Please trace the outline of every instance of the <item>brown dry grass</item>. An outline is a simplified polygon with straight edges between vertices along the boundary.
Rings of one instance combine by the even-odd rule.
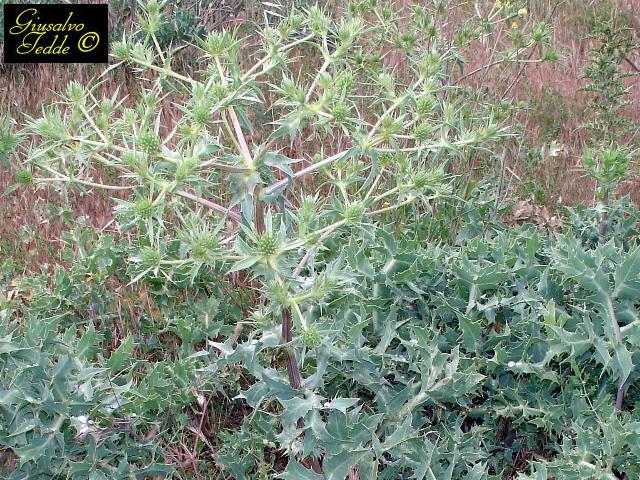
[[[592,43],[588,37],[592,33],[596,18],[608,18],[631,27],[636,40],[640,40],[640,24],[636,12],[640,11],[640,0],[605,0],[588,2],[581,0],[540,0],[530,3],[530,13],[526,21],[531,22],[547,18],[553,27],[552,45],[561,56],[560,62],[531,63],[522,70],[515,68],[505,76],[488,70],[470,78],[464,82],[479,88],[488,87],[497,93],[509,91],[505,98],[526,102],[528,112],[518,117],[523,126],[521,140],[509,153],[507,174],[513,187],[507,194],[516,198],[524,193],[519,187],[527,182],[536,184],[536,188],[545,193],[544,198],[533,198],[533,202],[544,203],[551,208],[558,206],[591,205],[594,200],[594,181],[582,173],[581,164],[582,149],[588,135],[579,127],[590,120],[587,104],[591,97],[587,93],[580,90],[586,83],[583,77]],[[535,165],[525,164],[525,151],[537,150],[555,140],[564,146],[557,157],[543,159]],[[630,78],[626,82],[631,92],[627,99],[631,104],[624,113],[632,120],[640,124],[640,90],[637,77]],[[490,45],[475,43],[469,63],[465,67],[466,73],[487,64],[491,54]],[[618,195],[629,194],[636,205],[640,203],[640,178],[633,174],[620,188]],[[636,51],[621,68],[632,74],[640,63],[640,52]],[[514,87],[508,90],[517,74],[521,75]],[[539,49],[532,54],[532,59],[540,58]]]
[[[532,107],[529,115],[524,120],[526,136],[533,147],[550,140],[548,133],[550,122],[557,122],[559,127],[555,137],[565,147],[560,156],[540,164],[534,173],[536,181],[542,183],[549,196],[547,203],[567,205],[590,204],[594,201],[594,182],[581,173],[581,162],[582,148],[587,138],[585,132],[578,127],[588,121],[587,103],[590,99],[589,94],[580,90],[585,84],[583,76],[592,44],[588,37],[594,25],[594,15],[608,16],[618,23],[627,23],[632,29],[636,40],[640,42],[640,23],[637,13],[640,9],[640,0],[617,0],[590,2],[571,0],[560,6],[556,12],[554,42],[564,58],[556,64],[541,64],[526,70],[518,95]],[[640,125],[640,90],[637,77],[629,77],[626,82],[631,92],[627,99],[631,104],[626,110],[626,115]],[[640,203],[640,178],[635,174],[620,187],[619,195],[629,194],[636,205]],[[640,52],[636,51],[622,67],[624,71],[631,73],[635,71],[631,64],[640,66]],[[512,160],[516,171],[523,171],[516,158]]]

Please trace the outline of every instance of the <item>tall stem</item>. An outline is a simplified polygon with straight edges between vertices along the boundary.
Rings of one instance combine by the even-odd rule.
[[[292,346],[287,346],[285,350],[288,375],[291,387],[297,390],[301,387],[301,377],[295,353],[295,351]],[[282,335],[284,343],[290,343],[292,340],[292,317],[290,308],[283,309],[282,316],[283,321],[282,324]]]

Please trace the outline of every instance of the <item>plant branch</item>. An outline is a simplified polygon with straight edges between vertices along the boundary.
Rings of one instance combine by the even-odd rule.
[[[310,258],[324,241],[341,226],[347,221],[343,220],[331,225],[328,229],[323,232],[317,242],[310,248],[307,251],[303,257],[294,271],[292,276],[295,278],[299,276],[302,270]]]
[[[271,194],[279,188],[284,186],[292,179],[298,178],[312,172],[317,170],[323,166],[331,163],[341,158],[347,154],[350,150],[345,150],[337,154],[331,156],[297,172],[294,173],[292,177],[283,179],[275,182],[264,189],[265,194]]]
[[[194,201],[200,204],[208,207],[215,211],[223,214],[228,217],[236,223],[240,223],[241,219],[239,214],[231,210],[220,205],[190,193],[183,190],[178,190],[174,192],[174,193],[180,196]]]

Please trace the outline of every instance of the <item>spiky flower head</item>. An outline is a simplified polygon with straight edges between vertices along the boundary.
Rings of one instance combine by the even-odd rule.
[[[192,115],[194,122],[199,125],[204,126],[210,122],[211,118],[211,106],[208,100],[203,100],[198,102],[193,106]]]
[[[155,208],[151,200],[145,198],[137,200],[134,204],[133,208],[135,213],[140,217],[144,218],[148,218],[152,216],[155,210]]]
[[[32,172],[28,170],[19,170],[15,175],[16,182],[20,185],[25,186],[29,185],[33,183],[34,179]]]
[[[160,263],[162,259],[160,252],[155,248],[148,246],[142,247],[139,253],[134,259],[138,261],[146,267],[151,268],[157,267]]]
[[[304,103],[305,94],[301,87],[294,80],[290,78],[285,76],[281,83],[280,89],[285,96],[289,99],[299,103]]]
[[[68,83],[67,89],[66,96],[70,102],[78,105],[83,103],[85,96],[85,88],[78,81],[72,81]]]
[[[358,202],[345,206],[343,213],[343,217],[345,221],[349,224],[359,221],[362,217],[364,215],[365,209],[364,205]]]
[[[333,106],[330,111],[330,112],[333,117],[335,122],[339,124],[343,123],[347,120],[350,110],[350,106],[343,101],[337,101]]]
[[[148,131],[144,131],[138,135],[137,142],[138,146],[145,152],[151,154],[159,152],[161,144],[161,142],[158,136],[152,132]]]
[[[215,253],[220,248],[220,244],[214,233],[207,231],[202,231],[193,237],[191,247],[191,257],[198,261],[205,262],[210,262],[214,259]]]
[[[312,349],[318,347],[321,343],[321,338],[320,334],[316,329],[311,327],[306,327],[308,328],[303,329],[300,335],[301,340],[305,347]]]
[[[175,176],[176,181],[180,183],[185,181],[193,174],[196,169],[197,164],[197,160],[193,158],[188,158],[190,159],[185,159],[176,167]]]
[[[338,278],[330,273],[324,272],[317,276],[311,289],[312,296],[316,298],[321,298],[325,296],[337,288],[339,284]]]
[[[422,117],[426,116],[432,113],[436,105],[436,98],[430,94],[426,94],[419,97],[416,101],[416,105],[415,110],[418,115]]]
[[[129,108],[124,108],[122,112],[122,121],[127,125],[132,125],[136,123],[138,119],[138,115],[135,109]]]
[[[224,30],[226,31],[210,31],[201,46],[203,50],[213,57],[223,56],[236,42],[235,38],[231,32]]]
[[[137,162],[137,156],[135,152],[133,151],[128,151],[123,153],[121,159],[122,163],[123,163],[128,166],[134,166]]]
[[[111,51],[113,56],[120,60],[127,61],[131,59],[131,48],[127,43],[123,42],[116,42],[111,45]]]
[[[258,239],[258,243],[256,247],[257,253],[262,257],[270,257],[276,254],[278,247],[278,241],[276,236],[270,233],[266,233],[261,235]]]
[[[429,191],[437,193],[446,194],[450,193],[451,189],[450,185],[447,181],[447,174],[441,169],[433,169],[425,170],[421,169],[412,174],[412,186],[415,190],[422,191]]]
[[[288,38],[303,26],[304,20],[302,16],[294,13],[281,20],[277,28],[282,38]]]
[[[421,123],[415,127],[413,133],[415,137],[419,142],[423,142],[431,137],[433,132],[433,128],[429,125],[425,123]]]
[[[108,115],[112,114],[114,110],[115,104],[114,100],[109,98],[103,98],[99,103],[99,107],[101,111],[102,112],[107,115]]]
[[[383,90],[392,95],[395,95],[395,82],[394,78],[390,75],[386,73],[381,73],[378,77],[378,82]]]
[[[421,75],[426,78],[436,76],[442,72],[442,60],[437,50],[433,49],[424,57],[422,62],[419,67]]]
[[[341,92],[349,93],[351,90],[355,82],[355,77],[353,73],[348,70],[343,70],[334,80],[334,84],[337,89]]]
[[[308,10],[309,25],[312,32],[318,36],[322,36],[326,35],[330,27],[331,22],[329,18],[322,9],[317,6],[313,6]]]
[[[269,299],[277,305],[284,306],[289,304],[290,297],[289,292],[286,286],[278,283],[274,281],[272,281],[267,284],[267,290],[266,292]]]
[[[215,102],[221,102],[227,98],[229,91],[227,87],[220,83],[215,83],[210,87],[209,92],[210,98]]]
[[[385,115],[382,119],[380,126],[380,132],[383,139],[387,140],[391,139],[394,135],[398,134],[402,131],[403,127],[401,120],[393,117],[390,115]]]
[[[486,140],[491,139],[497,136],[499,129],[498,125],[491,123],[490,124],[476,131],[476,136],[478,140]]]

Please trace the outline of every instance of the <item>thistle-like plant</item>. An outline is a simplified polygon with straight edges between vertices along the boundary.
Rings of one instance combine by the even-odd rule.
[[[594,99],[587,104],[593,110],[592,121],[582,126],[591,132],[591,137],[585,148],[583,159],[586,173],[596,181],[596,200],[606,206],[619,184],[627,178],[637,148],[634,144],[634,125],[626,116],[623,109],[630,103],[624,100],[630,90],[625,86],[624,79],[630,75],[622,70],[621,66],[629,54],[636,47],[628,28],[617,26],[609,21],[599,21],[593,39],[596,43],[590,53],[590,64],[585,71],[585,76],[589,83],[583,90],[594,94]],[[603,212],[600,230],[601,243],[606,241],[608,212]]]
[[[420,18],[402,33],[398,13],[383,2],[368,1],[355,2],[338,20],[319,7],[284,12],[278,24],[260,27],[257,37],[243,38],[237,30],[212,31],[190,48],[197,60],[194,72],[178,72],[171,67],[178,50],[162,51],[157,38],[163,4],[149,1],[140,17],[140,30],[125,36],[110,48],[115,61],[102,75],[118,68],[133,72],[140,78],[140,93],[127,99],[118,93],[101,97],[97,83],[85,86],[73,82],[55,105],[46,106],[40,118],[29,118],[24,126],[23,161],[16,179],[20,185],[55,186],[60,189],[124,191],[125,199],[116,199],[115,218],[121,233],[128,234],[128,281],[167,289],[174,285],[189,286],[211,273],[228,277],[246,272],[246,287],[257,292],[246,318],[239,318],[235,335],[223,343],[212,342],[229,363],[241,362],[259,382],[243,394],[254,408],[270,398],[279,400],[283,431],[277,441],[291,454],[287,478],[312,478],[324,469],[342,472],[341,459],[348,459],[348,474],[356,476],[361,461],[373,468],[369,452],[336,452],[323,423],[335,424],[357,401],[323,382],[327,359],[338,356],[332,340],[348,319],[356,342],[365,343],[354,313],[324,319],[324,313],[361,294],[356,278],[376,279],[371,294],[377,300],[397,282],[409,282],[419,256],[402,250],[437,206],[453,196],[450,171],[454,165],[487,151],[510,134],[505,120],[496,118],[494,106],[477,100],[470,109],[467,94],[453,85],[452,72],[461,55],[442,41],[433,28],[422,30],[429,9],[414,7]],[[412,413],[430,399],[453,401],[473,389],[483,376],[477,373],[457,373],[460,352],[441,353],[434,344],[410,349],[421,363],[414,368],[426,372],[413,400],[414,383],[405,379],[406,391],[394,399],[385,382],[378,385],[391,404],[383,421],[362,418],[359,409],[351,410],[348,424],[356,438],[374,434],[374,448],[382,452],[394,450],[393,421],[404,421],[402,441],[410,437]],[[403,50],[403,76],[381,65],[378,52],[391,47]],[[364,253],[381,256],[376,237],[392,255],[376,278]],[[283,353],[288,385],[263,361],[275,349]],[[384,361],[393,333],[388,332],[374,353]],[[514,59],[541,39],[532,38],[504,60]],[[234,349],[242,335],[250,341]],[[372,321],[381,332],[379,312]],[[108,183],[101,174],[119,179]],[[363,372],[348,372],[354,380]],[[349,353],[341,361],[354,362]],[[262,362],[249,358],[253,351]]]

